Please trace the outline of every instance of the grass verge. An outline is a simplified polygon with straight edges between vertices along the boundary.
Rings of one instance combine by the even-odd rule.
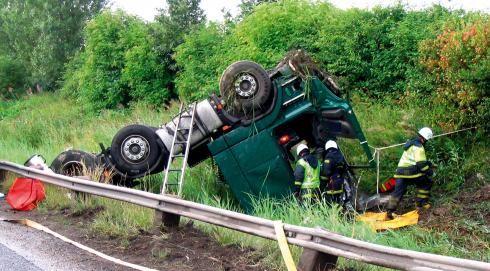
[[[410,227],[394,231],[374,232],[365,224],[347,219],[322,203],[305,208],[297,204],[292,197],[280,202],[274,199],[262,199],[256,202],[256,216],[274,220],[281,220],[285,223],[310,227],[320,226],[346,236],[373,243],[406,249],[485,261],[490,261],[488,215],[489,200],[482,195],[481,201],[471,200],[481,189],[489,184],[489,158],[485,151],[490,146],[487,138],[477,133],[470,133],[456,137],[442,137],[428,143],[429,159],[439,164],[436,185],[432,192],[431,204],[437,208],[446,207],[447,212],[440,216],[429,229]],[[142,104],[134,104],[130,110],[108,111],[96,116],[81,111],[57,94],[46,93],[21,102],[19,109],[0,122],[0,145],[3,149],[0,158],[22,164],[34,153],[43,154],[49,162],[67,147],[89,151],[98,152],[98,142],[110,143],[114,134],[122,127],[134,123],[156,126],[171,119],[178,109],[177,102],[166,110],[157,110]],[[149,231],[153,218],[153,211],[148,209],[99,197],[80,198],[74,205],[67,195],[72,191],[46,185],[46,198],[34,212],[51,212],[71,208],[77,211],[102,206],[102,211],[98,212],[92,224],[88,226],[93,233],[108,236],[133,236],[142,230]],[[421,112],[416,108],[403,108],[370,103],[359,99],[354,102],[357,115],[371,147],[379,147],[403,142],[415,136],[416,128],[426,124]],[[229,189],[217,182],[212,162],[208,161],[188,170],[183,192],[185,199],[233,211],[241,211]],[[243,247],[251,246],[264,255],[269,255],[260,263],[273,269],[285,270],[281,255],[275,242],[200,222],[196,222],[196,226],[223,244],[237,244]],[[402,148],[394,148],[382,153],[382,179],[387,178],[395,171]],[[358,164],[365,163],[358,142],[343,140],[341,145],[348,159]],[[163,178],[163,173],[143,178],[138,188],[147,191],[158,192]],[[373,191],[376,178],[374,170],[358,171],[362,177],[363,189]],[[353,267],[359,270],[384,270],[380,268],[348,260],[340,259],[340,267]],[[3,192],[7,192],[16,176],[9,173],[3,185]],[[294,258],[298,263],[302,249],[291,245]],[[413,198],[411,189],[405,198]],[[155,252],[156,257],[166,252]]]

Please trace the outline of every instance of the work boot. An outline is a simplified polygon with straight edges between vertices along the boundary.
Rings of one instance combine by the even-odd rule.
[[[387,218],[388,220],[392,220],[394,219],[393,212],[394,214],[394,210],[387,210]]]
[[[430,208],[430,204],[426,203],[416,203],[416,210],[424,210],[424,209],[426,210]]]

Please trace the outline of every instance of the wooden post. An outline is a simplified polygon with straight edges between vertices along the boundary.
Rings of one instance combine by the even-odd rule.
[[[301,257],[300,261],[298,265],[298,270],[303,271],[325,271],[330,270],[335,268],[338,256],[336,256],[313,250],[305,248]]]
[[[91,194],[80,192],[73,190],[71,190],[71,208],[73,211],[76,207],[76,202],[81,199],[87,199]],[[74,178],[91,181],[90,177],[86,176],[74,176]]]
[[[7,173],[8,172],[4,170],[0,170],[0,182],[1,182],[5,181]]]
[[[300,261],[298,265],[298,271],[327,271],[335,268],[337,262],[338,256],[333,255],[318,251],[306,248],[304,248]],[[325,239],[318,237],[314,237],[313,240],[315,242],[321,243],[321,241],[325,241]],[[315,229],[319,229],[329,231],[320,227],[315,227]]]
[[[161,224],[162,224],[166,227],[172,228],[174,227],[178,227],[180,223],[180,218],[181,216],[176,214],[155,210],[155,215],[153,224],[152,231],[153,234],[157,234],[160,232],[161,228]],[[182,198],[177,195],[165,195],[167,196],[182,199]]]

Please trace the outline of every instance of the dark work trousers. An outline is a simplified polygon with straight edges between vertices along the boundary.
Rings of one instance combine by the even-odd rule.
[[[417,205],[421,205],[427,203],[432,185],[432,181],[425,175],[419,177],[413,178],[397,178],[394,191],[391,195],[388,205],[386,209],[389,210],[396,210],[398,204],[402,199],[407,190],[408,185],[413,185],[415,184],[418,188],[415,201],[416,201]]]
[[[343,185],[344,179],[340,178],[336,178],[338,179],[332,180],[327,184],[325,188],[324,197],[327,203],[331,205],[337,204],[342,205]]]

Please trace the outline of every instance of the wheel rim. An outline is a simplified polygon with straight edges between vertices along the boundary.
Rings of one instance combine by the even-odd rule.
[[[123,142],[121,150],[122,157],[128,162],[134,164],[138,164],[144,161],[149,156],[150,150],[148,141],[144,138],[140,136],[128,136]]]
[[[242,74],[235,82],[235,90],[238,95],[242,97],[248,97],[254,94],[257,88],[257,84],[255,78],[252,76],[248,74]]]

